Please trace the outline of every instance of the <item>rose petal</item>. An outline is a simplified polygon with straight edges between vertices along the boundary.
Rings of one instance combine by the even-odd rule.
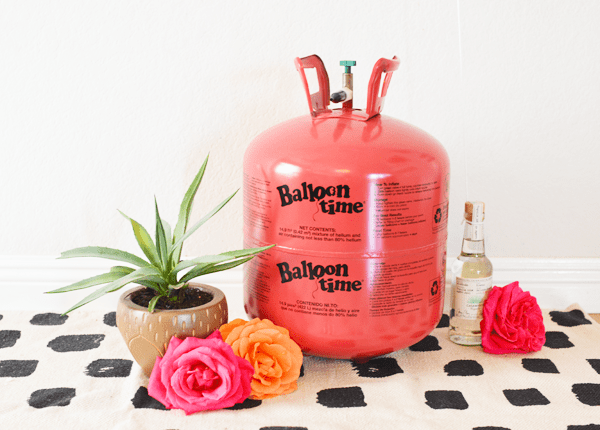
[[[175,336],[172,336],[169,343],[167,350],[165,354],[165,355],[170,352],[169,351],[170,349],[172,354],[173,350],[177,348],[183,341]]]
[[[231,377],[231,370],[227,368],[221,364],[218,364],[216,373],[219,377],[221,383],[217,385],[211,389],[203,391],[203,396],[210,399],[217,400],[226,397],[231,390],[236,388],[232,382]]]
[[[221,333],[219,330],[214,330],[210,335],[205,338],[208,339],[214,339],[223,340]]]
[[[517,281],[501,288],[493,287],[484,303],[483,312],[483,318],[480,325],[482,334],[482,346],[485,352],[497,354],[502,354],[514,352],[522,353],[540,350],[545,342],[545,329],[543,325],[543,318],[537,300],[528,292],[524,292],[519,286]]]
[[[226,342],[231,345],[234,353],[248,362],[252,367],[253,371],[251,389],[251,396],[258,399],[267,398],[294,391],[297,387],[297,380],[299,376],[302,363],[302,353],[300,348],[289,336],[289,332],[284,328],[277,326],[271,321],[266,319],[262,320],[256,318],[241,325],[240,321],[221,329]]]
[[[190,337],[183,340],[173,337],[170,342],[164,357],[157,360],[149,382],[149,391],[169,409],[176,408],[183,409],[187,415],[202,410],[219,409],[232,406],[236,403],[241,402],[251,394],[251,380],[254,370],[250,364],[236,356],[230,346],[221,339],[221,334],[218,330],[205,339]]]
[[[207,367],[214,370],[215,368],[215,363],[213,359],[219,356],[213,352],[214,345],[207,344],[206,346],[201,346],[191,350],[187,351],[182,354],[174,361],[174,365],[176,368],[187,367],[193,366],[196,363],[202,363]]]
[[[238,342],[238,347],[239,355],[243,357],[244,356],[248,353],[248,351],[250,344],[250,339],[248,338],[240,338]]]
[[[233,328],[226,338],[226,342],[231,345],[235,339],[239,339],[241,334],[245,327],[244,325]]]
[[[273,336],[279,333],[278,331],[274,330],[261,329],[261,331],[248,333],[248,338],[251,343],[263,343],[261,342],[270,343],[272,340]]]
[[[262,352],[263,352],[274,357],[276,361],[281,363],[281,364],[286,370],[290,368],[292,362],[291,355],[288,351],[283,345],[279,344],[263,344],[260,348]]]
[[[239,326],[242,326],[247,322],[243,320],[238,318],[226,324],[222,325],[219,329],[220,332],[222,336],[222,339],[226,341],[229,335],[233,329]]]
[[[167,401],[166,394],[167,392],[165,387],[161,381],[161,365],[162,357],[157,357],[150,377],[148,387],[147,387],[149,395],[164,404],[168,409],[170,406],[170,402]]]

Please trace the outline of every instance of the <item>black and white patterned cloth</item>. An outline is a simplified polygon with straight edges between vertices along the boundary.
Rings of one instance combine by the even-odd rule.
[[[178,410],[169,411],[147,394],[148,379],[130,356],[116,327],[114,312],[75,311],[66,318],[54,313],[4,312],[0,317],[0,428],[21,430],[86,429],[253,429],[479,429],[529,429],[600,430],[600,326],[575,305],[564,311],[543,311],[548,340],[540,352],[497,356],[484,353],[480,347],[461,347],[448,341],[447,315],[428,337],[414,346],[364,363],[306,357],[296,393],[262,401],[250,400],[227,410],[204,412],[189,416]]]

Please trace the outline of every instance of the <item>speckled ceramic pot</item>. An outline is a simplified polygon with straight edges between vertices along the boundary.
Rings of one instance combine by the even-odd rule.
[[[133,357],[142,368],[145,374],[149,376],[155,363],[156,357],[164,355],[172,335],[182,339],[190,336],[204,338],[224,324],[228,322],[228,309],[224,292],[210,285],[189,283],[189,287],[200,289],[212,295],[213,299],[208,303],[201,306],[186,309],[174,310],[162,310],[158,309],[150,314],[146,308],[131,302],[131,295],[137,290],[144,288],[140,286],[129,290],[122,294],[118,303],[116,315],[116,323]]]

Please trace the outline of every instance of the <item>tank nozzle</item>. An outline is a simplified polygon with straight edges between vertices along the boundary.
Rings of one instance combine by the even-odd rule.
[[[342,102],[347,100],[347,92],[343,90],[341,90],[331,94],[330,101],[334,103],[337,103]]]
[[[344,67],[345,71],[342,76],[342,89],[331,94],[330,101],[334,103],[347,102],[351,102],[353,95],[353,75],[351,72],[351,67],[356,65],[356,61],[340,61],[340,65]],[[351,104],[347,105],[345,103],[344,107],[352,107]]]

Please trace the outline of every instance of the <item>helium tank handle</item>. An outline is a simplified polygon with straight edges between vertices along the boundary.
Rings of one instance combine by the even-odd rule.
[[[382,58],[378,60],[373,69],[368,86],[367,103],[366,113],[368,118],[375,116],[381,112],[393,72],[398,69],[400,62],[395,55],[391,60],[389,59]],[[381,88],[381,94],[379,94],[379,90],[381,79],[383,73],[386,73],[383,84]]]
[[[307,57],[301,58],[297,57],[294,62],[297,69],[301,76],[302,81],[307,97],[310,111],[312,116],[316,116],[321,113],[330,112],[328,108],[330,97],[329,78],[321,58],[316,55],[312,55]],[[318,92],[311,94],[304,69],[308,68],[315,68],[317,73],[319,88]]]

